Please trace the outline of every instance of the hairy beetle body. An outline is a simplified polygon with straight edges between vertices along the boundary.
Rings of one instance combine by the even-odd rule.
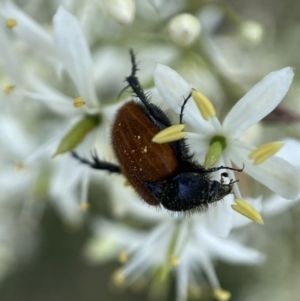
[[[92,163],[73,152],[74,157],[96,169],[104,170],[114,173],[122,173],[140,196],[150,205],[157,206],[162,205],[168,210],[177,212],[194,211],[200,211],[208,207],[208,204],[221,200],[227,195],[232,193],[233,185],[236,181],[230,180],[229,184],[224,183],[223,178],[229,176],[225,172],[221,174],[220,182],[211,179],[210,174],[222,169],[228,169],[240,172],[244,170],[221,166],[207,169],[193,159],[184,139],[169,143],[161,144],[153,143],[152,138],[160,131],[172,124],[163,110],[151,103],[141,87],[136,74],[137,69],[134,55],[131,50],[132,72],[126,79],[139,101],[131,101],[124,104],[117,113],[111,130],[112,145],[120,166],[107,162],[99,160],[95,152]],[[184,99],[179,119],[181,124],[185,104],[191,96],[191,94]]]

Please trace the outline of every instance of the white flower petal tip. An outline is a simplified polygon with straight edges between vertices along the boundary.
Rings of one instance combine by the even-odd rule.
[[[201,32],[201,25],[199,20],[194,16],[190,14],[186,13],[175,16],[176,17],[172,18],[169,24],[168,29],[171,40],[175,43],[180,46],[188,46],[195,42],[195,41],[199,36]]]
[[[154,71],[154,78],[155,84],[158,89],[161,87],[163,88],[167,88],[171,89],[175,91],[181,91],[178,89],[181,89],[184,93],[183,95],[179,95],[181,96],[179,97],[186,96],[189,94],[191,90],[190,86],[176,71],[169,67],[165,65],[161,64],[157,64]]]
[[[258,85],[263,85],[267,87],[265,88],[270,88],[267,86],[271,84],[274,89],[278,83],[279,84],[279,88],[278,86],[279,91],[283,91],[282,95],[283,93],[282,99],[288,90],[292,82],[294,75],[294,68],[292,67],[286,67],[284,68],[277,71],[274,71],[270,73],[261,80],[255,87]]]
[[[214,290],[214,295],[215,299],[217,299],[219,301],[226,301],[230,300],[231,296],[231,293],[228,291],[221,289],[218,289]]]
[[[173,125],[161,131],[152,138],[152,142],[160,144],[164,143],[173,142],[182,139],[186,137],[186,133],[181,131],[184,129],[184,124],[181,124],[177,125]]]
[[[129,256],[127,252],[123,251],[119,253],[118,258],[119,262],[122,264],[124,264],[128,262],[129,258]]]
[[[79,108],[86,104],[86,102],[80,97],[76,97],[78,98],[74,99],[73,105],[75,108]]]
[[[12,18],[10,18],[6,20],[6,24],[5,22],[7,28],[11,29],[17,26],[18,24],[17,20]]]
[[[90,207],[89,203],[87,202],[82,202],[80,205],[80,210],[84,212],[88,211]]]
[[[244,161],[246,164],[246,173],[247,173],[256,180],[260,182],[274,192],[280,196],[286,199],[293,200],[298,200],[300,191],[300,184],[299,180],[300,174],[299,170],[292,164],[289,163],[285,160],[277,156],[270,157],[262,163],[257,165],[253,165],[253,161],[248,158],[249,153],[247,153]]]
[[[8,95],[10,95],[14,89],[15,87],[15,85],[7,85],[4,89],[4,93]]]
[[[239,199],[235,199],[235,201],[236,205],[231,205],[232,209],[244,216],[257,223],[263,225],[264,223],[264,222],[260,213],[253,207],[248,203],[243,200]]]
[[[167,104],[172,108],[172,110],[178,114],[180,114],[180,108],[183,103],[184,99],[190,95],[191,91],[191,87],[176,71],[169,67],[162,64],[157,64],[153,74],[155,85],[159,93]],[[189,107],[192,103],[196,107],[193,102],[188,102],[185,107],[185,113],[189,112]]]
[[[123,270],[117,270],[113,275],[112,279],[115,286],[118,287],[122,287],[124,285],[125,281],[125,276],[123,272],[121,271]]]
[[[126,24],[131,24],[134,19],[135,13],[135,2],[132,0],[104,0],[103,3],[108,14],[111,17],[118,23],[128,25]]]
[[[193,89],[192,92],[192,96],[198,108],[202,115],[205,120],[209,120],[209,118],[217,116],[213,105],[211,102],[205,95],[198,91]]]
[[[259,44],[262,40],[264,36],[264,31],[262,26],[258,22],[252,21],[246,21],[244,22],[243,22],[240,28],[240,33],[243,38],[248,42],[254,45],[255,45]]]
[[[64,15],[68,15],[72,17],[74,16],[66,10],[62,5],[60,5],[57,10],[54,16],[54,20],[56,21],[57,20],[60,18],[65,18],[66,16]]]
[[[238,101],[228,114],[223,122],[223,126],[226,131],[231,133],[233,138],[238,138],[246,130],[253,125],[258,122],[275,109],[275,108],[282,100],[286,94],[292,82],[294,75],[293,68],[287,67],[278,71],[272,72],[265,77],[258,83],[244,96]]]
[[[86,100],[87,100],[90,105],[93,104],[98,105],[98,99],[97,97],[93,79],[93,66],[91,54],[87,43],[78,20],[70,13],[61,6],[60,5],[53,19],[54,27],[54,36],[56,45],[64,67],[73,81],[77,89],[78,94]]]
[[[253,159],[254,160],[253,164],[256,165],[260,164],[269,158],[273,156],[281,149],[284,144],[281,142],[270,142],[272,143],[268,143],[261,146],[249,154],[249,159]]]

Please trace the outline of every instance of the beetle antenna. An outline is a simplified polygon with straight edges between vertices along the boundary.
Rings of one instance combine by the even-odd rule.
[[[229,185],[233,185],[235,183],[239,182],[239,179],[235,180],[231,179],[229,183]]]
[[[191,92],[184,100],[183,104],[181,105],[180,118],[179,122],[180,124],[184,123],[182,121],[184,113],[184,109],[189,99],[191,98],[192,94]]]

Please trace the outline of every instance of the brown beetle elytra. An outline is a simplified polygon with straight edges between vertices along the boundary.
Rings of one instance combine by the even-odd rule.
[[[151,194],[149,194],[147,189],[143,183],[148,182],[154,183],[162,181],[167,178],[173,175],[177,168],[177,159],[173,149],[169,144],[156,144],[150,140],[160,131],[145,115],[142,111],[139,104],[132,102],[127,102],[118,112],[112,128],[112,144],[121,167],[121,171],[130,183],[149,205],[159,205],[159,201]]]

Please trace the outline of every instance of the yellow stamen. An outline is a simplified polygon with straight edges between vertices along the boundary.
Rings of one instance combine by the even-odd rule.
[[[15,87],[14,85],[9,85],[5,87],[4,90],[5,94],[10,95],[12,91]]]
[[[73,104],[75,108],[77,108],[81,107],[87,103],[80,97],[78,97],[74,100]]]
[[[232,209],[243,215],[253,221],[259,224],[263,225],[264,223],[264,222],[260,213],[253,207],[250,204],[243,200],[239,199],[236,199],[234,200],[237,205],[231,205]]]
[[[25,165],[24,164],[20,162],[16,162],[15,164],[15,168],[20,171],[21,171],[25,169]]]
[[[181,131],[184,129],[184,124],[180,124],[176,125],[173,125],[161,131],[152,138],[152,142],[159,143],[159,144],[176,141],[182,139],[186,136],[186,133]]]
[[[231,293],[225,290],[221,289],[217,289],[215,290],[214,291],[214,297],[219,301],[228,301],[231,297]]]
[[[128,262],[129,257],[127,252],[123,251],[119,253],[118,259],[120,263],[125,264],[127,262]]]
[[[113,275],[113,279],[112,279],[114,284],[118,287],[120,287],[124,284],[125,280],[125,276],[123,272],[121,270],[117,270]]]
[[[283,143],[281,142],[273,142],[262,145],[248,155],[249,158],[254,160],[253,164],[256,165],[260,164],[269,158],[277,153],[283,145]]]
[[[205,120],[209,120],[209,118],[217,116],[213,105],[209,99],[204,95],[200,92],[196,90],[192,90],[192,96],[198,108],[202,115]]]
[[[80,204],[80,209],[85,212],[86,211],[88,210],[90,206],[88,202],[84,202]]]
[[[6,24],[7,28],[11,29],[15,27],[18,24],[16,19],[10,18],[6,20]]]
[[[169,258],[171,265],[176,266],[178,266],[180,264],[180,260],[176,255],[172,254],[172,256],[171,254]]]

